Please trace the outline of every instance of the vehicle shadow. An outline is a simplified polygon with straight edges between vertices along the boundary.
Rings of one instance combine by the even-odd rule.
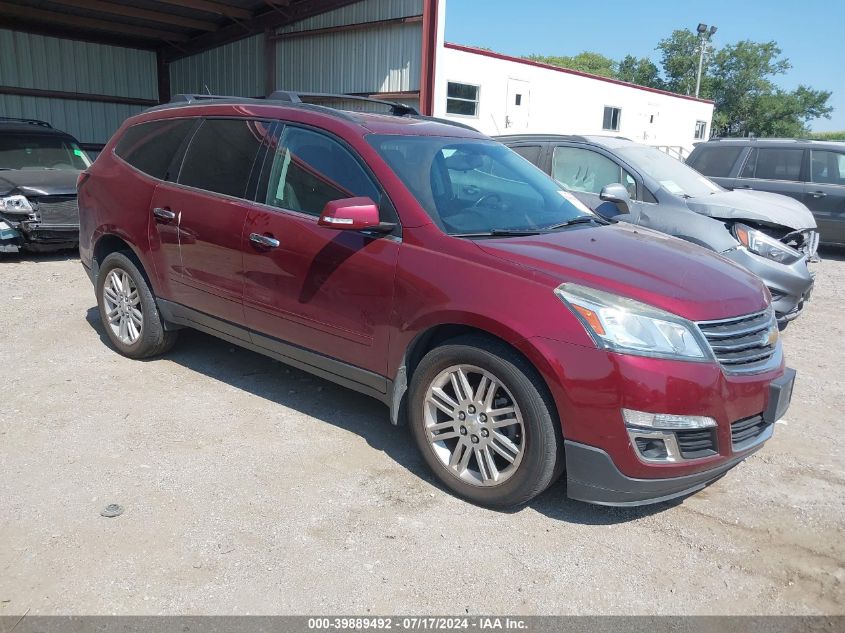
[[[79,253],[78,249],[63,249],[63,250],[39,252],[29,251],[23,251],[15,253],[0,252],[0,265],[9,262],[43,263],[79,260]]]
[[[190,370],[327,423],[360,436],[374,449],[381,451],[414,475],[439,488],[443,494],[450,494],[446,488],[435,479],[419,454],[406,426],[393,426],[389,420],[388,409],[378,401],[286,365],[280,362],[197,331],[187,329],[180,332],[180,340],[166,358]],[[612,508],[597,506],[571,500],[566,497],[565,477],[527,505],[549,518],[565,522],[590,525],[603,525],[623,523],[666,510],[678,502],[665,503],[639,508]],[[99,336],[103,344],[111,347],[96,306],[87,311],[86,320]],[[508,514],[518,512],[523,508],[500,510]]]
[[[845,261],[845,247],[827,246],[820,246],[818,250],[818,256],[823,260]]]

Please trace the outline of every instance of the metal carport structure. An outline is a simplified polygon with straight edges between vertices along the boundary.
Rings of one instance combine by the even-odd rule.
[[[425,113],[431,113],[437,38],[442,37],[441,0],[131,0],[0,0],[0,115],[42,118],[78,137],[85,144],[103,144],[123,119],[149,106],[168,101],[177,92],[210,92],[243,96],[265,96],[277,88],[386,97],[411,102]]]

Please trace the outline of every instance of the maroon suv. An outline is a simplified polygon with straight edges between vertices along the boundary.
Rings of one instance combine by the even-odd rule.
[[[571,194],[511,150],[468,128],[425,118],[399,105],[389,114],[354,113],[280,100],[285,96],[262,100],[189,97],[130,118],[80,179],[81,256],[94,285],[105,331],[118,351],[135,359],[163,353],[172,346],[181,327],[196,328],[377,398],[389,406],[392,423],[406,420],[426,461],[446,487],[474,502],[503,507],[531,500],[566,470],[570,498],[610,505],[636,505],[668,499],[696,491],[720,477],[764,443],[788,405],[795,373],[785,368],[769,294],[761,282],[744,269],[704,249],[630,224],[607,222],[589,212]]]

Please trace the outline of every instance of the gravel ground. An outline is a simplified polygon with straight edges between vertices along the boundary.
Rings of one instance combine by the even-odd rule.
[[[3,387],[0,414],[0,614],[357,614],[490,613],[513,614],[845,614],[845,479],[842,353],[845,349],[845,252],[831,252],[819,266],[816,294],[806,313],[784,333],[787,359],[799,374],[791,409],[766,447],[709,488],[679,503],[629,510],[601,508],[567,500],[562,481],[529,506],[513,513],[489,511],[455,499],[434,484],[404,428],[391,427],[384,407],[377,402],[204,335],[188,331],[168,357],[139,363],[119,356],[106,344],[90,284],[73,256],[5,257],[0,263],[0,354]],[[112,501],[126,508],[118,518],[102,518],[99,512]]]

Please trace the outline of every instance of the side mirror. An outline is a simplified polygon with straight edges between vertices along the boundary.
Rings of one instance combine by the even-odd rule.
[[[331,201],[326,204],[317,224],[320,226],[337,230],[349,230],[356,231],[375,228],[379,226],[380,222],[378,207],[374,201],[367,197],[357,197]]]
[[[627,188],[623,185],[619,183],[613,183],[605,186],[601,191],[599,196],[602,201],[607,202],[614,203],[616,209],[616,213],[608,214],[607,209],[608,205],[600,205],[596,211],[601,215],[605,217],[612,217],[616,215],[630,213],[631,200]]]

